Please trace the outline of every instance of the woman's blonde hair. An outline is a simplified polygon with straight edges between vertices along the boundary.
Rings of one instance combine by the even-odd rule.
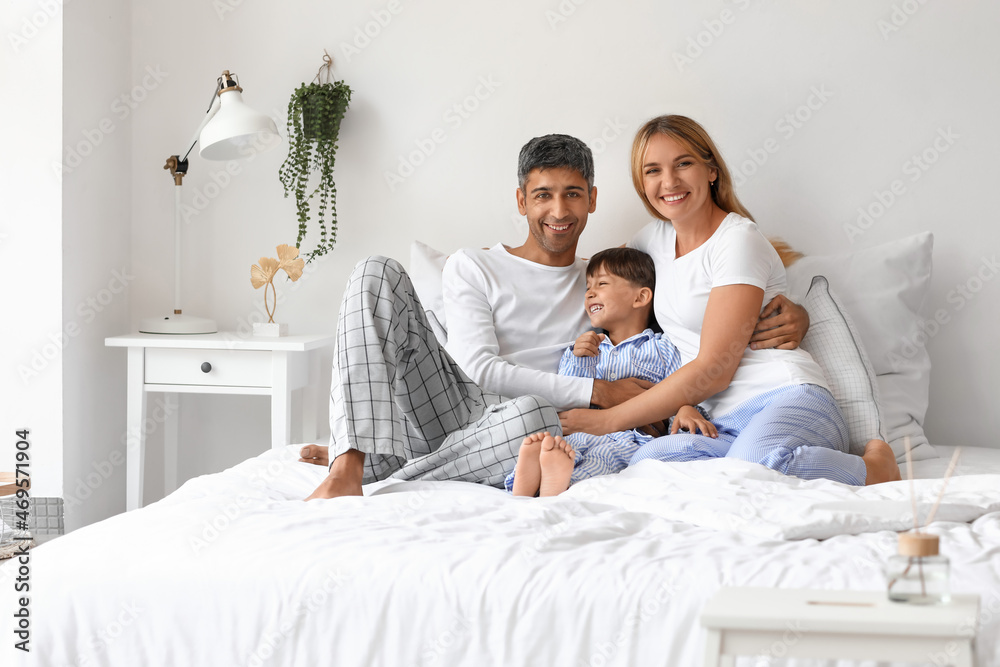
[[[684,146],[705,165],[717,171],[717,178],[710,188],[714,203],[721,209],[728,213],[734,212],[753,221],[752,216],[739,200],[735,191],[730,173],[720,153],[711,138],[702,126],[692,119],[678,115],[665,115],[651,119],[636,133],[631,152],[631,167],[633,184],[637,193],[650,214],[659,219],[670,221],[657,211],[646,197],[644,183],[643,164],[649,141],[655,134],[663,134],[676,140]]]

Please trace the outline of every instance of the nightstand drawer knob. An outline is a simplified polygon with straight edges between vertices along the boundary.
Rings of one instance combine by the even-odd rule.
[[[208,373],[212,370],[212,366],[211,363],[207,362],[203,362],[200,367],[203,373]]]

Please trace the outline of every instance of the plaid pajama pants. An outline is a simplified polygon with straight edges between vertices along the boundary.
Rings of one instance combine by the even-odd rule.
[[[330,460],[352,448],[366,453],[364,483],[390,477],[404,479],[463,480],[502,488],[505,476],[513,468],[522,439],[539,431],[561,432],[557,412],[543,397],[525,396],[510,400],[482,391],[457,365],[435,338],[408,275],[396,260],[374,256],[358,263],[350,277],[341,308],[331,390],[330,416],[331,426]]]

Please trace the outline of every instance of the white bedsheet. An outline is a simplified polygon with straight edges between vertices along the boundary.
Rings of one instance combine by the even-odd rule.
[[[165,500],[66,535],[31,552],[32,665],[694,665],[700,662],[703,636],[696,617],[704,601],[722,585],[883,590],[882,564],[895,550],[895,529],[909,525],[908,482],[860,490],[825,481],[806,482],[781,476],[754,465],[724,460],[690,464],[645,463],[621,475],[584,482],[557,499],[515,499],[495,489],[455,482],[385,482],[365,488],[370,497],[301,503],[326,471],[295,461],[297,446],[263,454],[222,473],[193,479]],[[941,535],[942,551],[953,560],[952,590],[983,594],[977,649],[979,665],[1000,665],[1000,474],[955,477],[931,531]],[[14,561],[0,567],[0,664],[13,664],[12,629]],[[940,480],[920,480],[915,484],[925,507],[937,496]],[[920,462],[917,476],[945,462]]]

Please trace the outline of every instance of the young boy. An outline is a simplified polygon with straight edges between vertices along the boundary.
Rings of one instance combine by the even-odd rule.
[[[596,253],[588,264],[585,309],[594,328],[604,330],[606,334],[591,331],[583,334],[564,353],[558,370],[559,374],[610,380],[632,377],[656,383],[680,367],[680,353],[667,338],[651,329],[655,269],[652,258],[644,252],[631,248],[613,248]],[[653,437],[637,429],[599,436],[576,432],[564,438],[544,432],[528,436],[521,444],[515,470],[505,479],[505,487],[517,496],[552,496],[563,492],[573,483],[595,476],[621,472],[638,448]],[[693,406],[683,406],[672,420],[671,433],[681,428],[717,437],[715,426]]]

